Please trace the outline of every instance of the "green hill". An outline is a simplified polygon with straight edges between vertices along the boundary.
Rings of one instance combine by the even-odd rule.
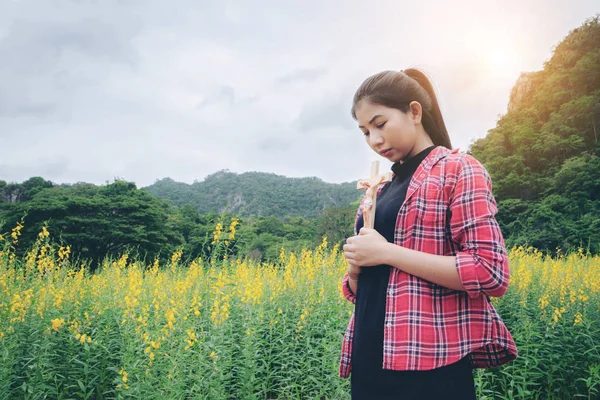
[[[157,197],[170,200],[176,206],[191,205],[200,213],[216,213],[229,212],[245,216],[273,216],[280,217],[299,216],[307,218],[316,218],[326,209],[334,207],[343,207],[358,200],[362,195],[356,188],[356,183],[347,183],[337,184],[327,183],[315,177],[301,178],[291,178],[270,173],[252,172],[238,174],[223,170],[207,176],[203,181],[190,184],[176,182],[169,178],[162,179],[143,189]]]
[[[547,61],[541,71],[522,74],[512,91],[507,113],[499,119],[496,127],[471,147],[470,152],[486,166],[494,182],[494,193],[499,202],[499,220],[508,245],[526,243],[541,249],[568,248],[578,246],[588,247],[596,253],[600,250],[600,24],[597,15],[574,30],[556,47],[551,59]]]

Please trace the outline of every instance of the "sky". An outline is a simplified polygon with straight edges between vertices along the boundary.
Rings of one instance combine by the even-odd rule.
[[[194,0],[165,1],[151,0],[0,0],[0,180],[18,183],[37,175],[56,183],[88,182],[102,185],[121,178],[143,187],[165,177],[192,184],[223,168],[236,173],[259,171],[294,177],[316,177],[331,183],[351,182],[369,176],[371,161],[380,160],[382,173],[392,165],[370,149],[350,113],[353,94],[364,79],[380,71],[422,67],[433,79],[453,147],[465,152],[473,141],[484,136],[506,110],[510,91],[521,72],[540,70],[556,46],[570,31],[600,12],[598,0],[457,0],[453,1],[355,0],[270,0],[266,1]]]

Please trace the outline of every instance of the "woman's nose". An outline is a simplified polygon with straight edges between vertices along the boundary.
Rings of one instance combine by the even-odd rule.
[[[383,136],[379,133],[376,131],[370,133],[370,141],[371,145],[375,146],[380,145],[383,143]]]

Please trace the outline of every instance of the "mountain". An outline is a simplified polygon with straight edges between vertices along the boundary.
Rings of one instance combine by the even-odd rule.
[[[343,183],[339,184],[327,183],[316,177],[291,178],[271,173],[253,172],[237,174],[224,169],[208,176],[202,181],[191,184],[177,182],[169,178],[162,179],[143,189],[157,197],[167,199],[177,206],[189,204],[201,213],[217,213],[230,212],[245,216],[274,216],[278,217],[301,216],[307,218],[317,217],[327,208],[346,206],[360,199],[363,194],[356,189],[356,183]]]
[[[522,74],[512,90],[507,113],[498,120],[497,126],[471,146],[470,153],[485,165],[491,175],[499,210],[498,219],[509,245],[526,243],[540,249],[583,247],[600,253],[600,23],[597,15],[570,32],[555,48],[553,54],[542,70]]]

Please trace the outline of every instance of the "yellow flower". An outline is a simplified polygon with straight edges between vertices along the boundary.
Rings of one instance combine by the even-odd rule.
[[[193,329],[187,329],[186,332],[188,336],[188,340],[187,338],[186,341],[188,344],[185,348],[185,350],[187,350],[193,346],[198,340]]]
[[[17,222],[17,226],[11,230],[11,236],[16,244],[17,240],[18,242],[18,237],[21,236],[21,231],[23,227],[23,225],[19,222]]]
[[[582,289],[579,289],[578,296],[579,300],[582,300],[580,301],[585,302],[589,300],[589,295],[588,297]]]
[[[44,227],[43,225],[42,230],[38,235],[38,238],[41,239],[47,238],[50,234],[45,226]]]
[[[578,311],[575,315],[574,324],[575,325],[581,324],[582,322],[583,315],[579,312]]]
[[[229,240],[233,240],[235,237],[236,231],[236,227],[239,223],[239,221],[237,218],[233,218],[229,228],[229,233],[230,231],[228,238]]]
[[[172,256],[171,258],[172,264],[174,264],[181,260],[182,255],[183,251],[184,250],[180,249],[176,251],[175,251]]]
[[[66,260],[69,256],[71,250],[69,245],[65,247],[61,246],[58,251],[58,257],[60,261]]]
[[[160,342],[151,341],[149,342],[151,347],[155,349],[161,348],[160,347]]]
[[[165,311],[165,319],[169,328],[173,330],[174,324],[176,321],[175,315],[175,311],[171,308],[170,308]]]
[[[213,240],[210,244],[214,244],[218,242],[221,236],[222,232],[222,224],[220,221],[216,226],[213,235]]]
[[[52,329],[55,331],[58,331],[60,327],[64,322],[64,320],[59,318],[58,318],[51,320],[52,325]]]
[[[563,307],[560,311],[558,308],[555,308],[553,318],[555,323],[557,323],[560,318],[561,318],[562,314],[563,311],[564,313],[564,309]]]
[[[123,369],[122,368],[119,372],[119,374],[120,376],[121,374],[123,383],[126,383],[128,380],[128,373]]]

